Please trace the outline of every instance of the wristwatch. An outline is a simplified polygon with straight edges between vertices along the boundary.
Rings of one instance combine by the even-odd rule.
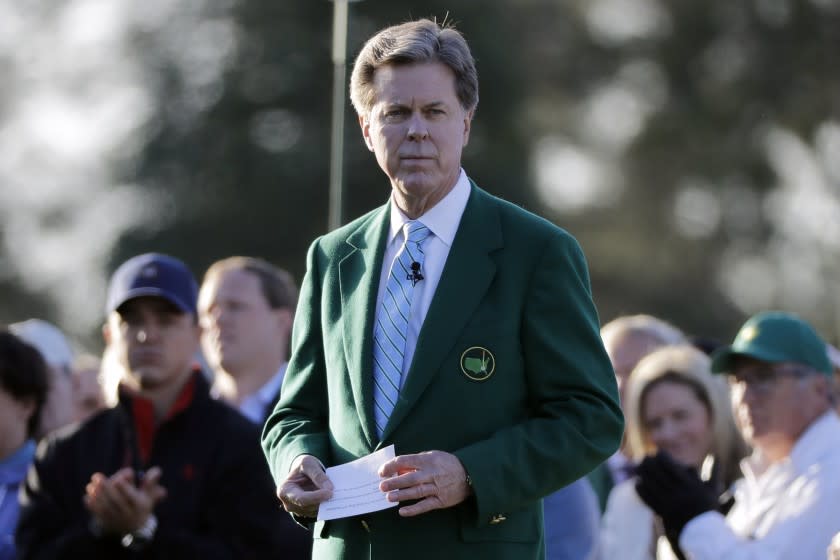
[[[158,524],[156,517],[152,513],[141,527],[130,533],[125,534],[121,539],[121,543],[123,547],[134,550],[138,550],[144,548],[154,537]]]

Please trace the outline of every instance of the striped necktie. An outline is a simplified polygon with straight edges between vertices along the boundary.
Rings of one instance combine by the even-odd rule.
[[[378,434],[380,438],[398,399],[402,374],[409,316],[416,283],[423,278],[421,273],[424,257],[421,245],[431,232],[426,226],[417,221],[408,221],[403,226],[404,242],[392,263],[374,331],[373,357],[374,389],[374,417]]]

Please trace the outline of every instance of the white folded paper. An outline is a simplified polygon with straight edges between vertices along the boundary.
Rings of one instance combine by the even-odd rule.
[[[390,446],[348,463],[326,469],[326,473],[334,487],[332,498],[320,504],[317,519],[322,520],[329,520],[378,511],[397,506],[399,502],[389,502],[386,498],[386,494],[379,489],[381,478],[378,474],[379,468],[386,462],[395,457],[394,445]]]

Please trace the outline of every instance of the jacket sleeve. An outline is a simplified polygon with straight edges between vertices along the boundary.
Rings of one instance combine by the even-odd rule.
[[[318,258],[320,252],[317,239],[310,248],[307,258],[307,271],[302,282],[293,330],[291,358],[285,376],[280,399],[265,425],[262,437],[262,445],[274,480],[279,485],[286,477],[292,463],[297,456],[304,454],[314,455],[324,464],[329,464],[328,407],[326,381],[326,368],[321,323],[321,283]]]
[[[735,533],[724,516],[717,512],[707,512],[688,522],[680,536],[680,546],[689,558],[700,560],[782,560],[794,558],[824,558],[832,538],[840,529],[840,509],[837,498],[840,494],[837,483],[821,487],[811,484],[811,488],[796,505],[798,510],[794,515],[779,514],[779,519],[766,534],[758,538],[745,538]],[[828,469],[826,476],[836,476],[836,470]]]

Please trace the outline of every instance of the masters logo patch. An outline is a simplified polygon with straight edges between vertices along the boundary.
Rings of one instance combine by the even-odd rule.
[[[473,346],[464,351],[461,356],[460,365],[463,373],[470,379],[476,381],[484,381],[493,375],[496,366],[494,356],[490,351],[483,347],[477,346]]]

